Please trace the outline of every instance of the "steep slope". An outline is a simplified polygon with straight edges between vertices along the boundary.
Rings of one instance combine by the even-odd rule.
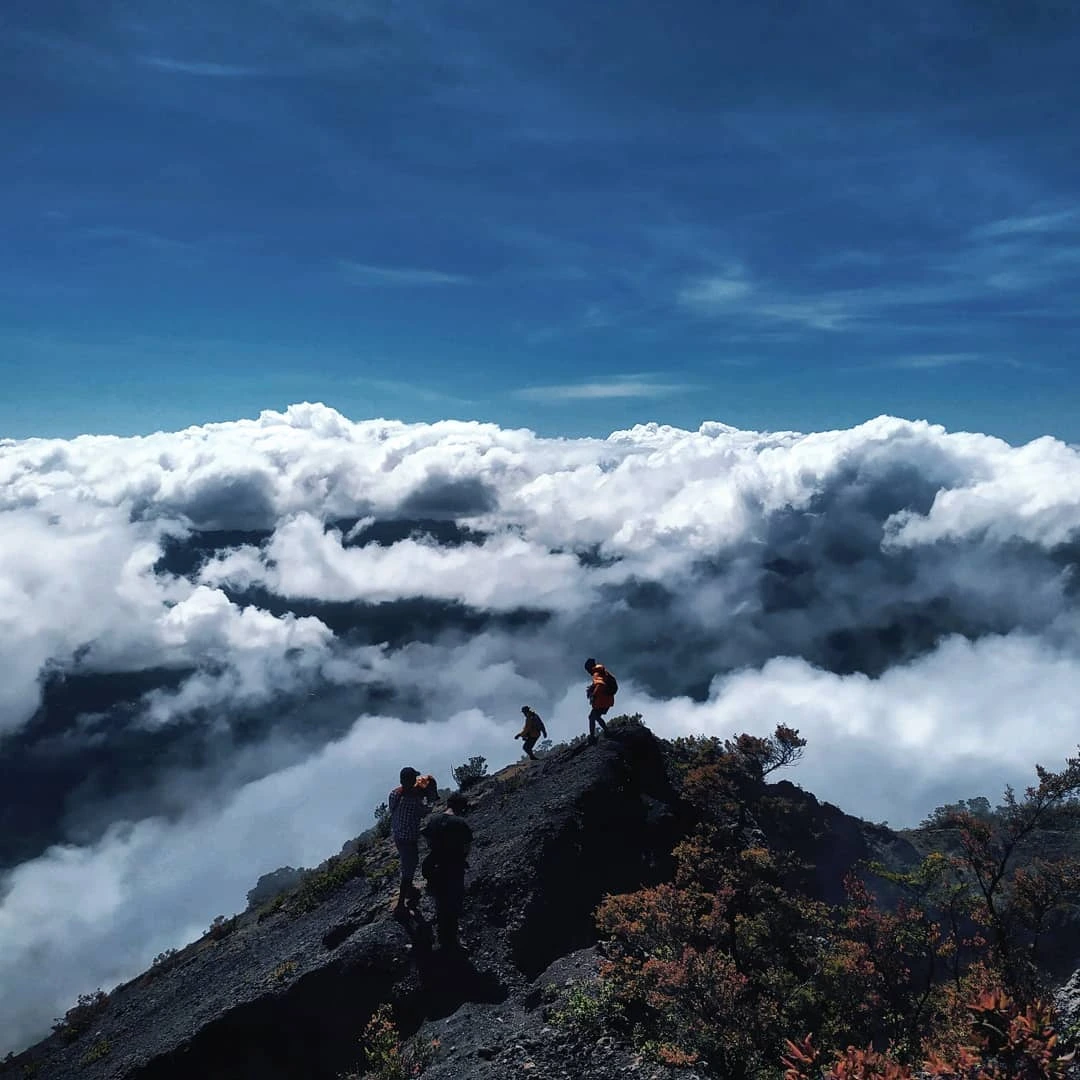
[[[633,1063],[624,1047],[578,1045],[543,1022],[543,1003],[595,963],[593,913],[602,896],[665,880],[672,872],[671,848],[693,826],[694,813],[673,788],[665,745],[642,726],[627,723],[594,746],[582,742],[500,771],[471,790],[474,840],[463,933],[471,948],[468,958],[453,958],[415,946],[390,911],[396,888],[396,859],[391,842],[365,833],[312,875],[299,890],[215,928],[198,941],[112,993],[81,1031],[55,1034],[6,1064],[4,1074],[142,1080],[331,1078],[356,1065],[363,1026],[380,1002],[392,1002],[401,1031],[440,1037],[443,1047],[430,1075],[468,1080],[499,1076],[531,1059],[537,1076],[613,1075]],[[861,859],[885,857],[897,865],[914,859],[914,850],[886,830],[861,823],[787,782],[768,786],[774,813],[759,823],[771,843],[783,843],[815,866],[816,892],[832,900],[843,872]]]

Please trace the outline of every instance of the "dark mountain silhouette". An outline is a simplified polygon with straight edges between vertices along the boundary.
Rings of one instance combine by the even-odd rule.
[[[337,1076],[357,1065],[364,1026],[380,1003],[391,1002],[401,1033],[440,1039],[440,1049],[428,1073],[432,1078],[494,1078],[524,1067],[540,1077],[616,1076],[633,1062],[632,1050],[607,1039],[589,1044],[544,1021],[552,1002],[597,965],[594,911],[604,896],[667,880],[673,872],[672,847],[694,827],[695,813],[673,784],[669,746],[638,723],[623,723],[595,746],[580,741],[486,777],[470,790],[473,844],[463,934],[471,950],[463,957],[426,950],[422,926],[403,927],[391,914],[396,888],[396,855],[391,841],[370,830],[297,882],[297,871],[287,867],[257,883],[244,914],[216,920],[201,939],[159,960],[146,972],[96,1001],[85,998],[53,1035],[6,1062],[2,1075],[160,1080],[193,1076],[234,1080]],[[917,860],[915,848],[885,827],[866,824],[786,781],[765,785],[773,811],[755,823],[767,842],[789,850],[808,863],[808,887],[824,900],[839,901],[844,872],[871,858],[902,868]],[[651,1066],[635,1075],[668,1076],[667,1068]]]

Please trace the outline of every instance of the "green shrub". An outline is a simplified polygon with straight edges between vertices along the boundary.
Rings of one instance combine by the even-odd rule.
[[[238,924],[238,918],[235,916],[228,918],[224,915],[218,915],[212,921],[204,935],[215,941],[222,940],[233,932]]]
[[[416,1038],[403,1042],[393,1019],[391,1005],[385,1004],[377,1009],[366,1026],[362,1042],[364,1050],[365,1070],[362,1075],[362,1080],[409,1080],[420,1075],[431,1062],[439,1046],[438,1040],[426,1041]]]
[[[460,789],[464,791],[473,786],[487,775],[487,766],[486,759],[482,756],[477,755],[470,758],[467,762],[453,768],[452,774]]]
[[[608,719],[606,723],[608,728],[616,730],[620,729],[641,728],[645,727],[642,716],[639,712],[634,714],[620,714]]]
[[[84,1067],[104,1058],[110,1053],[111,1047],[107,1038],[102,1038],[93,1044],[81,1058],[79,1064]]]
[[[109,995],[99,988],[93,993],[79,995],[76,1004],[67,1011],[62,1019],[56,1019],[52,1030],[66,1042],[72,1042],[90,1028],[107,1007],[109,999]]]
[[[283,909],[287,895],[286,893],[280,893],[260,908],[257,914],[257,921],[260,923]]]
[[[550,1011],[548,1018],[554,1025],[568,1030],[589,1041],[595,1041],[609,1028],[612,1020],[619,1012],[616,996],[611,986],[606,982],[595,979],[576,982],[570,988],[561,1006]]]
[[[329,859],[324,868],[312,872],[306,877],[293,895],[291,906],[298,912],[308,912],[317,907],[341,886],[364,873],[364,859],[358,854]]]
[[[154,967],[165,964],[170,960],[177,956],[179,950],[176,948],[169,948],[158,954],[154,958],[151,966]]]
[[[916,828],[925,831],[940,829],[955,828],[955,817],[960,814],[970,814],[982,820],[988,820],[994,817],[994,811],[988,799],[982,796],[967,799],[961,799],[957,802],[936,807]]]
[[[396,878],[399,874],[400,870],[400,862],[396,859],[391,859],[382,865],[368,870],[368,879],[373,882],[382,882],[392,877]]]
[[[388,806],[385,802],[375,807],[374,812],[376,835],[381,838],[385,838],[391,835],[392,822]]]

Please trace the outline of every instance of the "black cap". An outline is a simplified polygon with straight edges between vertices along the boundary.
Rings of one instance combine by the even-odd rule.
[[[400,783],[404,786],[412,786],[420,774],[417,770],[411,767],[405,767],[401,769],[399,776]]]

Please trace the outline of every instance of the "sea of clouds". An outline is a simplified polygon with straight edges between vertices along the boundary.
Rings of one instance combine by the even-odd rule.
[[[585,730],[584,657],[607,661],[622,683],[617,711],[639,712],[660,735],[766,733],[783,720],[810,740],[794,780],[854,814],[910,826],[938,803],[1028,784],[1036,761],[1054,768],[1077,749],[1080,690],[1080,450],[1047,437],[1017,448],[997,439],[884,416],[847,431],[755,433],[708,422],[695,432],[648,424],[601,439],[553,439],[479,423],[354,422],[322,404],[298,404],[281,413],[138,438],[0,441],[0,985],[0,1053],[41,1037],[82,991],[110,987],[142,970],[158,952],[196,938],[216,914],[239,911],[259,875],[283,865],[314,865],[367,826],[403,763],[434,771],[446,785],[453,765],[480,753],[496,768],[519,755],[520,705],[537,707],[556,741]]]

